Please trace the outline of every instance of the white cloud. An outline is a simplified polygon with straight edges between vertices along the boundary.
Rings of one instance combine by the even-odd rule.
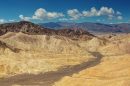
[[[114,8],[102,7],[101,7],[99,11],[98,10],[99,15],[113,15],[115,13],[113,9]]]
[[[10,20],[0,19],[0,24],[6,23],[15,22],[17,20],[12,19]]]
[[[118,15],[122,15],[122,13],[118,11],[117,12],[116,14]]]
[[[99,16],[108,16],[109,18],[109,16],[114,14],[114,10],[111,8],[105,7],[101,7],[100,10],[98,10],[94,7],[92,7],[91,10],[87,11],[84,11],[82,12],[84,17],[88,17]]]
[[[47,15],[47,17],[51,19],[52,18],[56,18],[63,17],[65,15],[62,13],[52,12],[48,12]]]
[[[71,9],[67,11],[66,15],[61,12],[52,12],[45,10],[47,9],[41,8],[37,9],[31,17],[27,17],[23,15],[19,15],[19,18],[22,20],[27,20],[25,21],[34,20],[46,20],[53,19],[57,19],[61,21],[77,20],[81,18],[93,17],[97,16],[96,17],[104,16],[111,20],[113,19],[117,19],[119,20],[123,19],[122,15],[121,17],[122,13],[118,11],[115,11],[113,8],[105,7],[104,6],[102,7],[98,9],[97,9],[94,7],[93,6],[90,10],[86,10],[80,11],[77,9]]]
[[[82,11],[83,16],[88,17],[96,16],[100,16],[98,13],[98,12],[95,7],[92,7],[90,11]]]
[[[119,20],[122,20],[124,18],[121,16],[117,16],[118,21]]]
[[[123,14],[121,12],[117,11],[116,12],[113,8],[105,7],[101,7],[99,10],[94,7],[93,7],[89,10],[85,10],[81,12],[80,12],[76,9],[68,10],[67,12],[68,16],[72,17],[69,19],[71,20],[75,20],[80,18],[91,17],[95,17],[104,16],[109,17],[107,18],[111,20],[114,19],[122,19],[120,15]]]
[[[42,19],[46,17],[46,15],[47,11],[45,10],[46,9],[40,8],[36,10],[32,18],[35,19]]]
[[[8,21],[10,22],[15,22],[17,20],[12,19],[10,20]]]
[[[65,16],[64,15],[63,13],[53,12],[49,12],[42,8],[38,8],[40,9],[37,9],[32,17],[32,19],[41,19],[39,20],[48,19],[53,19],[61,17]]]
[[[2,24],[6,22],[6,20],[4,19],[0,19],[0,24]]]
[[[68,9],[67,14],[71,17],[70,20],[75,20],[79,19],[82,15],[77,9],[71,9],[73,10],[69,10]]]
[[[19,18],[22,20],[26,21],[30,21],[31,18],[30,17],[26,17],[22,15],[19,15]]]

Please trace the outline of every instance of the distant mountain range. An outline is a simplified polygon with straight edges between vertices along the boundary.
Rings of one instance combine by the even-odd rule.
[[[59,29],[72,28],[81,28],[91,32],[118,32],[121,33],[119,32],[125,33],[129,33],[130,31],[130,24],[128,23],[113,24],[109,24],[95,23],[86,22],[80,23],[76,23],[62,22],[51,22],[47,23],[40,23],[39,25],[49,28],[55,29]]]

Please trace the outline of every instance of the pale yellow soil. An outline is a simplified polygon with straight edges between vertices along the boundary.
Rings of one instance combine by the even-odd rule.
[[[106,37],[106,41],[96,38],[86,41],[74,41],[64,37],[58,36],[35,35],[29,35],[21,33],[8,33],[0,37],[0,41],[1,41],[6,44],[6,46],[2,44],[1,43],[0,50],[0,77],[6,77],[5,81],[1,81],[0,85],[7,84],[8,80],[13,84],[17,86],[17,83],[15,83],[12,79],[16,80],[16,82],[17,82],[17,78],[19,79],[18,83],[19,82],[18,86],[21,86],[22,81],[19,81],[22,79],[26,79],[24,85],[31,83],[31,85],[36,86],[38,85],[33,85],[33,81],[34,83],[36,78],[38,78],[36,82],[41,83],[39,82],[43,82],[44,85],[39,85],[41,86],[45,86],[45,84],[48,83],[46,86],[52,86],[51,83],[54,86],[130,86],[130,35],[128,34],[122,34],[115,36],[111,38]],[[98,63],[94,63],[97,61],[95,60],[91,63],[87,64],[91,59],[95,59],[97,56],[97,58],[101,57],[101,62],[99,59]],[[58,70],[59,68],[63,68],[68,66],[69,64],[68,70],[65,68],[66,71],[62,70]],[[51,71],[53,72],[48,73],[48,80],[46,74],[44,75],[45,72],[48,72]],[[16,49],[20,50],[18,52],[14,52],[15,48]],[[23,74],[22,77],[16,76],[19,74]],[[67,71],[72,68],[72,71],[68,72]],[[36,76],[34,75],[28,75],[29,74],[37,74]],[[10,76],[14,76],[15,77],[6,78]],[[24,76],[24,72],[26,74],[28,76]],[[39,73],[43,73],[43,75],[39,75]],[[40,78],[43,76],[45,78]],[[34,78],[30,78],[33,76]],[[96,53],[95,55],[93,54]],[[43,80],[45,79],[46,81]]]
[[[55,71],[59,68],[63,66],[80,64],[80,63],[85,62],[89,59],[94,57],[88,53],[88,52],[84,50],[75,42],[69,39],[62,37],[56,38],[58,37],[53,36],[39,35],[28,35],[21,33],[8,33],[0,37],[0,40],[4,42],[7,46],[11,46],[11,48],[16,48],[20,49],[20,52],[14,53],[16,52],[11,51],[9,48],[5,47],[4,48],[0,47],[0,75],[1,77],[6,76],[18,74],[27,73],[35,74],[42,73],[49,71]]]
[[[63,78],[58,82],[56,82],[54,86],[130,86],[130,59],[130,55],[123,55],[121,56],[105,57],[104,58],[100,64],[94,67],[92,67],[88,69],[84,70],[77,74],[73,74],[73,76],[72,77],[68,76],[67,76]]]
[[[129,53],[130,49],[130,36],[128,35],[123,35],[125,34],[121,35],[120,35],[111,39],[108,39],[111,41],[108,44],[100,48],[98,51],[103,54],[104,58],[103,56],[101,63],[99,65],[86,69],[82,71],[77,74],[73,74],[73,76],[67,76],[63,77],[60,81],[56,82],[54,86],[130,86],[130,51]]]

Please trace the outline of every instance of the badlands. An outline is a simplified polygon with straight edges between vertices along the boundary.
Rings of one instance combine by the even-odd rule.
[[[0,25],[1,30],[0,31],[1,36],[0,37],[0,86],[130,86],[130,49],[130,34],[124,34],[126,33],[118,34],[109,34],[93,35],[86,31],[85,30],[73,29],[55,30],[44,28],[29,22],[22,21],[17,23]]]

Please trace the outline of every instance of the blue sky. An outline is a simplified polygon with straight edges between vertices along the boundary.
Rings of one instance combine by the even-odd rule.
[[[130,0],[1,0],[0,5],[0,23],[11,22],[23,20],[35,22],[37,23],[42,22],[91,22],[110,23],[117,23],[126,22],[130,22]]]

